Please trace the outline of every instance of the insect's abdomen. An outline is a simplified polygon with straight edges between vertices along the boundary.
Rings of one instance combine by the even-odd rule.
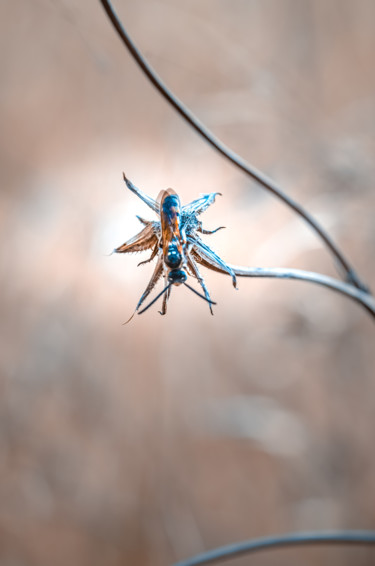
[[[165,263],[169,268],[174,269],[179,268],[183,260],[183,248],[184,242],[180,231],[181,213],[180,198],[175,194],[165,194],[162,199],[160,212],[162,231],[162,242],[164,259]]]
[[[162,223],[166,223],[171,227],[179,228],[178,227],[180,220],[180,201],[178,195],[168,195],[163,199],[161,207],[161,213]]]

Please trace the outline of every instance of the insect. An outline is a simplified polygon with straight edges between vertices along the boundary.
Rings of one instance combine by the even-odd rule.
[[[202,223],[197,217],[213,204],[218,193],[208,193],[186,205],[182,206],[178,195],[172,189],[162,190],[156,201],[137,188],[123,173],[124,180],[128,188],[149,206],[160,218],[156,221],[149,221],[137,216],[144,227],[138,234],[114,250],[115,253],[129,253],[151,249],[151,257],[137,265],[145,264],[157,258],[154,271],[148,284],[128,322],[132,319],[135,313],[142,314],[163,295],[163,300],[160,314],[165,315],[167,311],[167,305],[171,292],[172,286],[184,285],[200,297],[208,302],[211,314],[213,314],[212,305],[216,303],[211,299],[203,278],[198,269],[198,264],[213,270],[229,274],[236,289],[236,276],[233,270],[208,246],[201,239],[198,234],[212,234],[225,227],[220,227],[212,231],[203,229]],[[164,277],[164,288],[147,306],[139,310],[161,277]],[[203,291],[203,295],[186,282],[189,275],[197,279]]]

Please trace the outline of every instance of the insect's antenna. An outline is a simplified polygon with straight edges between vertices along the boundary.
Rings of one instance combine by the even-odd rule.
[[[171,287],[172,283],[169,283],[151,302],[144,308],[140,311],[138,313],[139,315],[143,313],[147,310]]]
[[[217,303],[206,297],[202,294],[197,291],[191,286],[185,282],[184,285],[192,291],[197,295],[211,304],[216,305]]]

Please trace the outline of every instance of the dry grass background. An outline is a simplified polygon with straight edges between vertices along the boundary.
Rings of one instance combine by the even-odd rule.
[[[300,267],[335,274],[331,259],[310,231],[279,203],[212,152],[162,101],[126,54],[98,2],[63,0],[19,0],[0,4],[1,239],[0,566],[98,565],[161,566],[220,544],[297,529],[375,528],[374,379],[374,324],[358,306],[326,290],[295,282],[240,280],[238,293],[233,290],[230,278],[207,272],[208,287],[218,304],[212,318],[205,303],[185,289],[174,289],[167,317],[161,318],[155,308],[124,326],[150,276],[151,265],[136,269],[140,256],[121,257],[105,255],[138,230],[135,213],[149,217],[147,208],[123,187],[122,170],[151,196],[172,185],[186,203],[204,192],[218,190],[224,195],[204,216],[208,229],[224,224],[228,229],[210,237],[210,245],[232,264]],[[319,218],[350,257],[365,281],[374,286],[374,251],[375,4],[370,0],[179,0],[117,0],[116,8],[135,40],[165,80],[213,131],[235,150],[270,175]],[[374,565],[375,553],[364,549],[325,549],[286,551],[252,558],[251,565]]]

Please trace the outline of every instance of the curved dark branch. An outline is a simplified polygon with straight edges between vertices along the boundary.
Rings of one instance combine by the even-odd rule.
[[[344,272],[346,281],[365,292],[369,293],[367,286],[361,282],[354,269],[323,227],[300,205],[281,190],[274,182],[227,147],[207,129],[203,125],[165,85],[133,42],[117,16],[109,0],[100,0],[107,14],[126,47],[144,73],[161,94],[190,125],[212,146],[223,156],[287,205],[306,221],[315,232],[319,235],[333,255],[341,268]]]
[[[373,318],[375,318],[375,299],[368,293],[363,291],[352,285],[322,274],[298,269],[286,268],[269,268],[236,266],[228,264],[237,276],[247,277],[291,279],[306,281],[326,287],[358,302],[368,311]],[[223,273],[227,273],[222,270],[217,270]]]
[[[243,555],[253,553],[264,550],[268,550],[286,547],[291,547],[311,545],[375,545],[375,531],[341,531],[337,532],[311,532],[290,534],[276,537],[266,537],[238,543],[226,546],[197,555],[194,557],[174,564],[174,566],[196,566],[206,564],[211,564],[233,559]]]

